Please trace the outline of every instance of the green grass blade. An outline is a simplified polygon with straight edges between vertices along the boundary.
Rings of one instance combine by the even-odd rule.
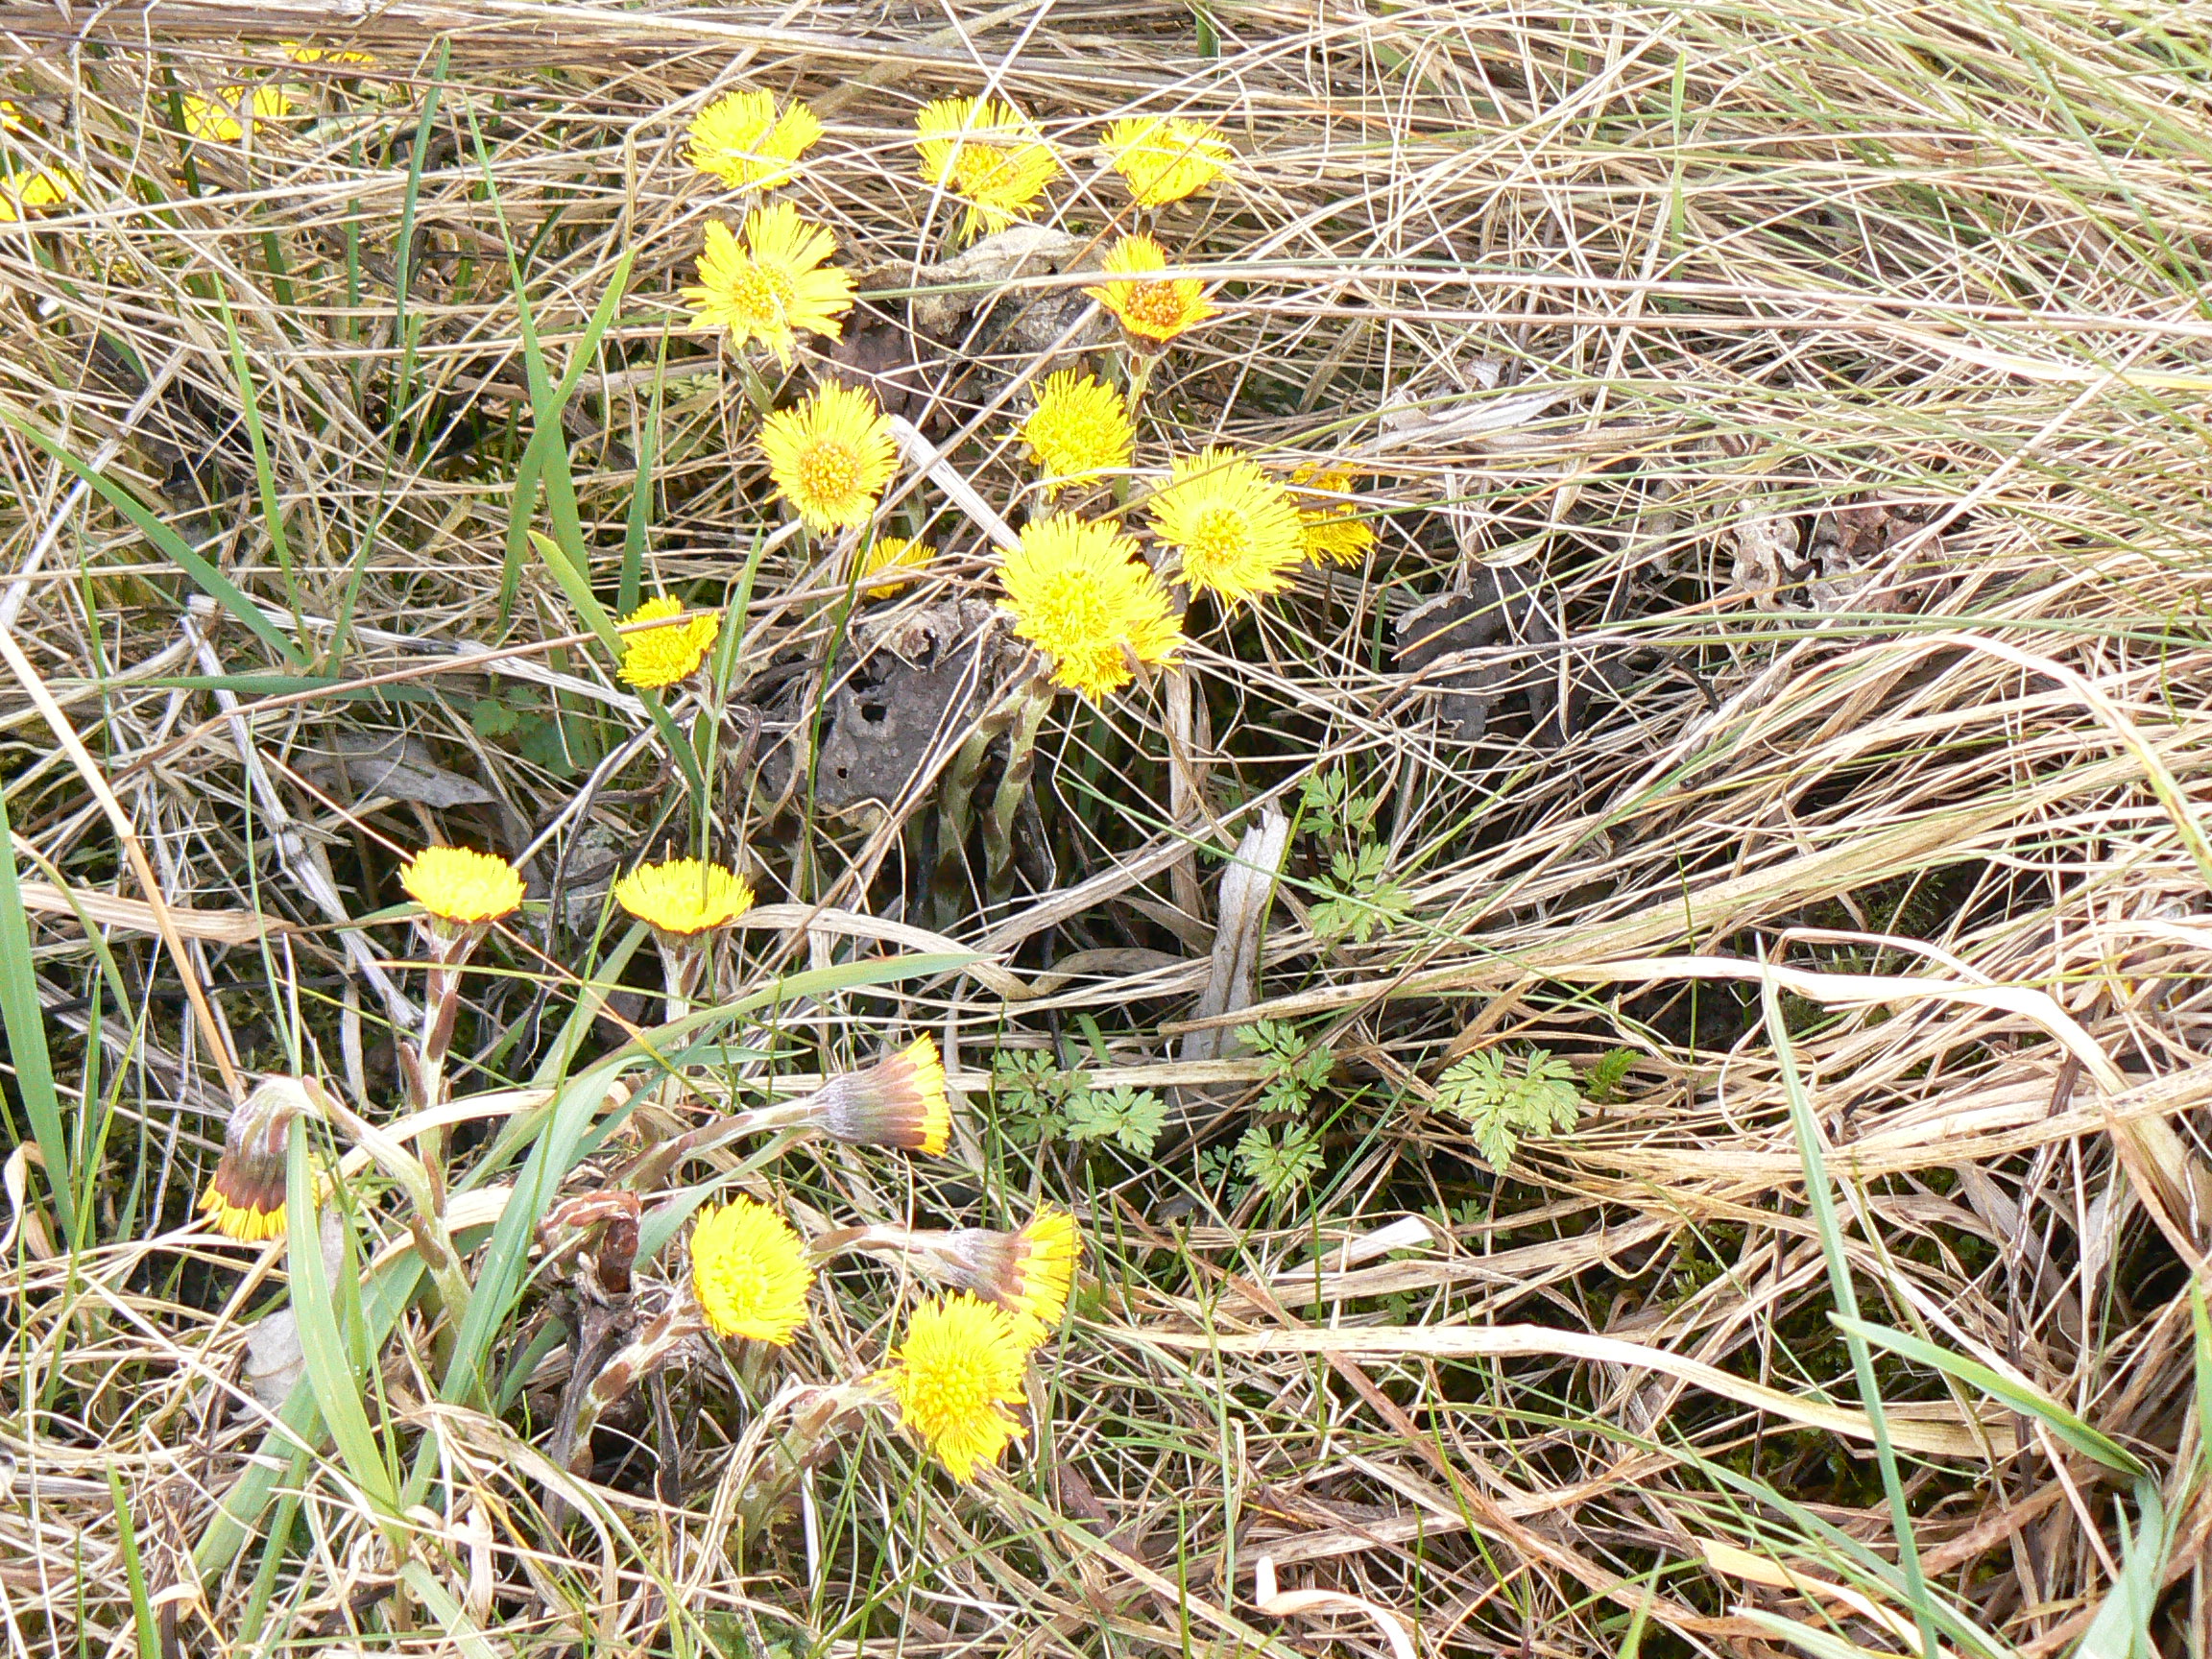
[[[304,1121],[294,1121],[288,1149],[287,1225],[291,1295],[308,1383],[350,1479],[391,1515],[398,1513],[397,1484],[380,1450],[365,1407],[360,1370],[341,1331],[338,1297],[322,1257],[315,1174]],[[339,1211],[340,1225],[351,1229]]]
[[[5,795],[0,791],[0,843],[5,843],[5,856],[0,858],[0,1029],[5,1029],[18,1093],[29,1119],[32,1137],[39,1148],[61,1233],[79,1247],[75,1176],[45,1034],[45,1014],[36,995],[36,977]]]
[[[2061,1440],[2106,1467],[2135,1479],[2149,1476],[2149,1468],[2130,1452],[2032,1385],[2010,1379],[1981,1362],[1950,1351],[1911,1334],[1845,1314],[1831,1313],[1830,1318],[1839,1329],[1906,1358],[1934,1367],[2044,1423]]]
[[[218,293],[217,297],[255,470],[256,486],[265,526],[274,552],[283,575],[288,608],[297,614],[304,609],[279,503],[266,435],[258,407],[257,386],[228,301]]]
[[[1837,1311],[1855,1319],[1859,1311],[1846,1250],[1826,1167],[1821,1136],[1795,1059],[1793,1046],[1781,1007],[1777,983],[1770,973],[1762,973],[1762,1010],[1784,1087],[1804,1170],[1807,1199],[1820,1237]],[[1904,1595],[1918,1626],[1924,1655],[1937,1652],[1936,1625],[1914,1538],[1912,1522],[1866,1340],[1844,1331],[1863,1409],[1872,1428],[1904,1583]]]
[[[136,1541],[130,1502],[119,1474],[112,1467],[108,1472],[118,1535],[118,1545],[126,1575],[140,1659],[163,1659],[157,1623],[151,1603],[144,1568]]]
[[[2150,1628],[2163,1583],[2166,1561],[2172,1548],[2178,1515],[2168,1515],[2154,1481],[2147,1479],[2136,1482],[2137,1524],[2130,1533],[2124,1508],[2115,1507],[2123,1547],[2120,1574],[2081,1638],[2077,1652],[2081,1659],[2159,1659],[2159,1650],[2152,1637]]]
[[[0,420],[84,481],[126,517],[163,555],[181,569],[231,615],[297,667],[306,667],[307,658],[262,613],[261,609],[213,565],[132,495],[120,483],[87,467],[57,441],[6,410],[0,410]]]

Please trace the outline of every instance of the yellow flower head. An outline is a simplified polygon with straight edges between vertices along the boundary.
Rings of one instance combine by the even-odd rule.
[[[860,557],[854,579],[862,583],[861,592],[864,598],[871,600],[892,597],[913,580],[912,570],[926,564],[936,556],[936,549],[916,540],[900,537],[879,537]],[[870,583],[867,579],[880,575],[888,579]]]
[[[739,1195],[730,1204],[702,1213],[690,1239],[693,1289],[709,1326],[720,1337],[744,1336],[784,1347],[807,1317],[807,1297],[815,1277],[803,1241],[779,1214],[754,1199]]]
[[[74,170],[56,162],[27,172],[0,175],[0,223],[12,223],[26,218],[31,210],[62,204],[81,195],[81,182]]]
[[[792,407],[773,413],[764,421],[759,443],[778,491],[810,528],[824,531],[861,525],[868,520],[896,468],[897,454],[889,424],[871,392],[831,381]]]
[[[1167,591],[1139,555],[1135,543],[1111,524],[1057,513],[1033,521],[1022,531],[1017,547],[1006,556],[1002,578],[1008,596],[1003,606],[1015,617],[1015,632],[1053,659],[1052,679],[1058,684],[1099,701],[1134,679],[1134,663],[1161,664],[1171,661],[1183,636]]]
[[[1154,528],[1162,541],[1182,550],[1184,578],[1193,589],[1213,592],[1228,603],[1280,591],[1289,586],[1292,572],[1307,557],[1299,513],[1284,487],[1267,478],[1257,466],[1227,448],[1211,445],[1201,454],[1173,461],[1168,483],[1152,499]]]
[[[802,220],[794,204],[781,201],[747,215],[742,245],[727,225],[709,221],[698,268],[699,284],[683,288],[681,297],[691,305],[693,327],[729,329],[735,348],[757,339],[771,348],[784,368],[790,365],[797,333],[802,330],[834,339],[841,335],[841,319],[853,306],[854,280],[844,269],[823,264],[835,250],[835,239],[826,228]]]
[[[702,109],[689,128],[688,159],[695,168],[736,189],[767,190],[787,183],[798,169],[793,165],[823,134],[822,123],[806,104],[796,101],[779,113],[773,94],[766,91],[732,92]]]
[[[1023,422],[1022,436],[1048,484],[1096,477],[1106,470],[1128,468],[1134,451],[1135,430],[1122,393],[1077,370],[1062,370],[1047,376],[1040,390],[1035,407]]]
[[[1022,216],[1060,169],[1057,154],[1033,124],[1001,100],[959,97],[930,101],[918,112],[916,145],[922,180],[955,196],[967,204],[961,240],[972,240],[984,229],[1001,231]]]
[[[12,99],[0,98],[0,132],[18,132],[25,131],[26,127],[20,107]]]
[[[312,1106],[306,1079],[274,1075],[263,1080],[243,1102],[234,1107],[227,1122],[224,1149],[198,1207],[218,1233],[240,1242],[262,1242],[284,1234],[286,1223],[286,1149],[290,1123]]]
[[[625,911],[663,934],[687,938],[733,923],[752,907],[755,896],[744,878],[729,868],[687,857],[638,866],[615,884],[613,895]]]
[[[1127,117],[1114,122],[1103,142],[1113,168],[1124,178],[1137,204],[1150,208],[1184,199],[1218,180],[1234,155],[1211,126],[1179,118]]]
[[[1033,1329],[1000,1308],[962,1291],[924,1302],[911,1316],[903,1343],[892,1353],[895,1363],[882,1374],[899,1407],[902,1426],[919,1436],[959,1482],[973,1481],[979,1467],[996,1461],[1007,1443],[1025,1434],[1024,1427],[1007,1407],[1023,1405],[1022,1387]]]
[[[1114,313],[1128,333],[1158,342],[1166,343],[1219,313],[1205,300],[1200,282],[1193,277],[1159,278],[1149,275],[1166,270],[1167,261],[1160,245],[1148,236],[1139,234],[1122,237],[1101,261],[1101,272],[1107,276],[1120,279],[1082,290]]]
[[[285,43],[283,50],[288,59],[303,64],[325,63],[373,66],[377,60],[373,55],[366,51],[314,47],[297,43]]]
[[[933,1156],[942,1155],[950,1141],[950,1104],[944,1067],[934,1040],[925,1035],[871,1067],[830,1078],[808,1101],[811,1125],[831,1138],[850,1144],[896,1147]]]
[[[496,855],[455,847],[429,847],[421,852],[399,872],[402,889],[424,907],[435,922],[462,926],[488,924],[513,913],[521,903],[524,890],[521,877],[510,863]]]
[[[1046,1206],[1018,1233],[967,1228],[948,1235],[937,1252],[948,1264],[948,1277],[959,1287],[969,1290],[1024,1319],[1037,1322],[1039,1338],[1063,1319],[1081,1249],[1081,1233],[1071,1214]]]
[[[1358,565],[1377,541],[1376,532],[1346,504],[1324,500],[1299,510],[1307,558],[1345,565]],[[1355,476],[1349,468],[1324,468],[1324,463],[1312,461],[1302,464],[1292,472],[1292,488],[1306,490],[1315,496],[1342,496],[1350,493]]]
[[[660,620],[665,625],[624,634],[619,678],[633,686],[659,688],[677,684],[696,672],[719,634],[720,613],[705,611],[681,623],[670,620],[683,614],[685,605],[671,596],[661,596],[646,601],[622,620],[626,625]]]
[[[294,103],[281,88],[264,87],[249,90],[243,86],[223,87],[215,100],[187,95],[180,102],[187,133],[193,138],[232,143],[244,136],[249,122],[256,129],[270,121],[289,114]]]

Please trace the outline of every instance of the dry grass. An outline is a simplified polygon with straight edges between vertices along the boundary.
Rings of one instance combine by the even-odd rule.
[[[325,7],[0,5],[20,155],[67,163],[84,200],[0,236],[0,689],[15,858],[24,882],[106,904],[96,938],[33,890],[28,952],[14,948],[0,1581],[10,1648],[1116,1654],[1385,1648],[1394,1616],[1423,1651],[2204,1652],[2208,1330],[2189,1303],[2211,1238],[2204,909],[2212,658],[2202,625],[2211,239],[2205,9],[1681,4],[653,10],[521,0],[376,11],[358,36],[379,65],[359,75],[285,65]],[[1162,218],[1231,313],[1165,359],[1142,466],[1226,435],[1286,469],[1303,454],[1369,462],[1380,548],[1364,567],[1204,631],[1190,654],[1199,797],[1178,821],[1163,686],[1060,704],[1011,894],[929,892],[934,795],[863,816],[753,794],[741,751],[713,775],[724,851],[742,842],[765,902],[728,995],[816,970],[813,994],[763,1024],[755,1009],[700,1032],[684,1092],[610,1058],[659,981],[618,934],[504,932],[480,959],[460,1088],[493,1130],[456,1154],[458,1233],[494,1325],[479,1333],[493,1391],[455,1384],[418,1300],[406,1204],[373,1174],[348,1190],[364,1253],[387,1263],[360,1316],[388,1334],[355,1408],[391,1493],[327,1436],[273,1431],[239,1378],[247,1327],[286,1283],[281,1249],[263,1257],[185,1226],[219,1142],[230,1056],[241,1070],[316,1070],[383,1121],[396,1096],[385,987],[419,997],[397,859],[432,835],[530,851],[540,891],[565,885],[592,849],[685,837],[685,792],[547,565],[513,532],[517,467],[536,423],[510,252],[555,375],[629,255],[629,288],[564,411],[580,528],[607,604],[627,542],[647,587],[718,606],[756,557],[733,676],[810,674],[843,635],[848,588],[834,551],[782,533],[750,441],[767,386],[685,329],[672,297],[723,204],[679,147],[708,96],[760,84],[813,99],[830,124],[801,197],[895,303],[948,217],[908,172],[921,99],[988,83],[1078,156],[1053,197],[1065,227],[1094,238],[1128,216],[1081,146],[1133,108],[1219,119],[1246,159],[1234,185]],[[741,1178],[812,1225],[1018,1218],[1039,1198],[1071,1203],[1094,1249],[1075,1318],[1037,1370],[1029,1445],[979,1488],[957,1492],[877,1415],[853,1424],[805,1482],[803,1510],[740,1527],[789,1384],[837,1384],[869,1371],[894,1337],[912,1287],[898,1273],[840,1262],[788,1357],[751,1375],[700,1348],[677,1375],[677,1480],[656,1481],[648,1417],[611,1423],[591,1480],[564,1477],[547,1454],[548,1411],[571,1359],[526,1221],[600,1184],[643,1132],[934,1032],[972,1108],[951,1164],[804,1147],[756,1168],[717,1153],[667,1225]],[[1220,1159],[1258,1118],[1256,1060],[1181,1061],[1225,854],[1301,785],[1337,772],[1378,805],[1370,831],[1299,830],[1265,943],[1259,1012],[1328,1042],[1331,1078],[1296,1115],[1326,1133],[1321,1172],[1278,1198]],[[1545,1047],[1585,1071],[1616,1048],[1634,1061],[1573,1132],[1528,1142],[1497,1178],[1437,1103],[1437,1083],[1464,1054]],[[1099,1086],[1151,1086],[1176,1107],[1151,1158],[1022,1133],[994,1054],[1048,1046]],[[953,464],[1015,517],[1031,505],[1006,434],[1034,361],[980,349],[923,363]],[[1971,1383],[1877,1350],[1871,1402],[1829,1313],[1846,1277],[1865,1317],[1991,1363],[2056,1405],[2008,1410]],[[1394,628],[1445,593],[1480,593],[1482,564],[1512,569],[1535,600],[1462,654],[1407,673]],[[353,793],[326,759],[347,741],[406,733],[484,799],[445,808]],[[260,79],[301,89],[298,114],[235,146],[184,145],[170,100]],[[266,609],[268,639],[203,601],[161,545],[30,435],[102,471]],[[992,598],[987,538],[932,488],[906,510],[951,556],[900,604]],[[1324,940],[1332,854],[1382,855],[1363,942]],[[41,1176],[22,1022],[42,1010],[65,1156]],[[1503,684],[1480,738],[1454,734],[1438,685],[1483,667]],[[951,941],[983,960],[850,989],[875,956]],[[1255,1603],[1254,1568],[1358,1599],[1276,1617]],[[2074,1412],[2148,1471],[2126,1477],[2053,1427]],[[536,695],[513,731],[483,711],[504,686]],[[1009,304],[1066,294],[1081,276],[1024,278]],[[650,1305],[679,1277],[678,1250],[640,1272]],[[607,1146],[580,1138],[599,1113],[633,1106]]]

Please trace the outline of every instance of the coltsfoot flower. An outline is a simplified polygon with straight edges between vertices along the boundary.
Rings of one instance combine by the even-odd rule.
[[[1001,575],[1008,596],[1002,607],[1013,615],[1015,632],[1051,658],[1053,682],[1098,701],[1130,683],[1138,665],[1170,663],[1182,639],[1181,624],[1166,589],[1140,557],[1135,543],[1113,525],[1056,513],[1031,522],[1021,533],[1017,547],[1007,554]]]
[[[944,1067],[935,1042],[926,1034],[871,1067],[833,1077],[804,1104],[805,1123],[833,1139],[855,1145],[890,1146],[938,1156],[944,1152],[950,1141],[950,1106]]]
[[[693,327],[728,329],[734,348],[757,340],[771,349],[784,367],[789,367],[800,331],[836,339],[853,303],[854,282],[847,271],[825,263],[835,250],[835,237],[824,227],[803,220],[792,203],[780,202],[747,215],[742,241],[721,221],[709,222],[698,268],[699,283],[682,289],[682,297],[692,308]]]
[[[1064,1316],[1081,1247],[1080,1229],[1069,1212],[1046,1206],[1018,1232],[965,1228],[949,1234],[935,1252],[948,1264],[953,1283],[1022,1318],[1037,1321],[1041,1334],[1058,1325]]]
[[[249,122],[256,129],[292,112],[293,101],[282,89],[271,86],[249,90],[243,86],[223,87],[214,100],[186,95],[180,104],[187,133],[194,138],[232,143],[244,136]]]
[[[524,889],[520,874],[502,857],[457,847],[430,847],[420,852],[399,873],[403,890],[424,907],[433,921],[462,927],[487,924],[512,914],[522,902]]]
[[[60,205],[81,196],[81,182],[75,171],[58,162],[23,172],[0,175],[0,223],[12,223],[27,218],[33,210]]]
[[[718,636],[721,619],[717,613],[703,612],[683,622],[668,620],[682,615],[685,609],[682,601],[666,595],[647,600],[623,619],[624,625],[661,620],[666,625],[624,633],[619,679],[634,686],[659,689],[679,683],[695,673]]]
[[[995,1462],[1010,1440],[1023,1436],[1027,1430],[1009,1408],[1023,1404],[1022,1382],[1031,1347],[1022,1322],[999,1307],[962,1291],[924,1302],[911,1316],[903,1343],[892,1355],[894,1362],[881,1375],[899,1407],[902,1425],[920,1438],[959,1482],[972,1482],[980,1467]]]
[[[234,1240],[257,1244],[281,1236],[286,1228],[287,1139],[292,1120],[314,1108],[306,1080],[288,1076],[266,1077],[228,1116],[223,1152],[197,1207],[215,1230]]]
[[[1377,541],[1375,530],[1345,503],[1321,501],[1298,510],[1307,558],[1345,566],[1358,564]],[[1292,473],[1291,486],[1320,496],[1341,496],[1349,493],[1355,478],[1351,469],[1311,461],[1300,465]]]
[[[926,183],[942,188],[967,204],[960,239],[970,241],[985,229],[995,232],[1006,229],[1017,217],[1027,218],[1030,205],[1060,169],[1057,154],[1033,124],[1001,100],[957,97],[930,101],[918,113],[916,127],[920,176]]]
[[[936,548],[913,539],[899,537],[878,537],[861,557],[854,578],[861,584],[862,597],[871,600],[892,597],[914,580],[914,572],[936,556]]]
[[[1227,447],[1210,446],[1199,454],[1173,461],[1168,483],[1152,499],[1153,525],[1162,541],[1182,550],[1184,578],[1193,589],[1213,592],[1228,603],[1284,590],[1307,554],[1298,510],[1283,486],[1267,478],[1256,465]]]
[[[747,881],[733,870],[687,857],[639,865],[614,884],[613,897],[627,913],[666,936],[686,939],[734,922],[752,907],[755,897]]]
[[[1218,314],[1217,309],[1206,301],[1200,281],[1190,277],[1164,278],[1155,275],[1166,269],[1166,252],[1149,236],[1139,234],[1122,237],[1101,261],[1101,275],[1113,280],[1082,290],[1114,314],[1128,333],[1164,345]]]
[[[763,423],[760,445],[779,492],[810,528],[824,532],[866,523],[896,469],[897,453],[888,423],[872,393],[831,381],[790,408],[772,413]]]
[[[1123,394],[1091,375],[1070,368],[1047,375],[1038,393],[1036,404],[1020,431],[1046,482],[1048,493],[1062,483],[1096,477],[1109,470],[1128,468],[1133,454],[1135,430]]]
[[[742,1194],[727,1205],[702,1213],[690,1239],[693,1290],[709,1326],[719,1337],[746,1337],[785,1346],[805,1320],[814,1272],[802,1240],[781,1216],[765,1205]]]
[[[372,66],[378,62],[373,54],[359,50],[315,47],[289,41],[282,46],[285,56],[294,61],[305,64],[325,63]]]
[[[765,90],[730,93],[704,108],[689,127],[687,158],[695,168],[736,189],[768,190],[788,182],[797,171],[796,163],[822,135],[823,126],[806,103],[795,101],[779,112],[773,94]]]
[[[1216,180],[1234,156],[1213,127],[1183,118],[1125,117],[1111,125],[1103,142],[1113,169],[1124,178],[1137,204],[1152,208],[1187,198]]]

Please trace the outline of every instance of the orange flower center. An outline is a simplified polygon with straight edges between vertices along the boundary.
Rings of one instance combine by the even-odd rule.
[[[798,483],[803,493],[814,500],[827,503],[848,500],[857,490],[861,474],[861,459],[848,445],[832,440],[817,440],[799,457],[797,465]]]
[[[1120,308],[1125,319],[1133,325],[1159,330],[1174,331],[1184,325],[1186,306],[1172,282],[1139,282],[1122,285]]]

